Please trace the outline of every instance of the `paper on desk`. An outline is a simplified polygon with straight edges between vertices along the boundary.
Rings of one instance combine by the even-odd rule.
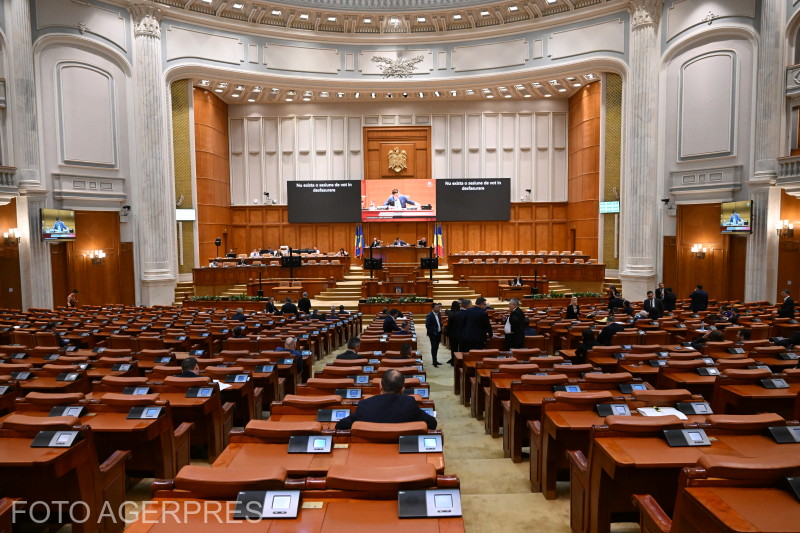
[[[223,381],[214,380],[214,382],[218,384],[221,391],[231,387],[232,385],[227,383],[221,382]]]
[[[674,408],[670,407],[662,407],[658,408],[650,407],[643,407],[636,410],[643,416],[662,416],[673,415],[677,417],[682,420],[688,420],[688,418],[685,414],[678,410]]]

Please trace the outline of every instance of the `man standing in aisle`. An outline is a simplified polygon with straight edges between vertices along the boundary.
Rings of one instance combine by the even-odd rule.
[[[476,306],[470,306],[471,302],[465,299],[467,309],[463,311],[463,324],[459,341],[459,347],[462,352],[467,352],[474,349],[481,349],[485,348],[487,340],[493,337],[489,316],[485,310],[486,304],[486,299],[480,296],[476,301]]]
[[[524,313],[520,307],[519,299],[513,298],[509,302],[509,309],[510,313],[505,323],[504,330],[505,336],[504,349],[509,350],[513,348],[523,348],[525,336],[524,332],[526,319]]]
[[[311,310],[311,302],[309,298],[307,292],[303,292],[301,297],[298,301],[297,306],[300,311],[305,314],[309,314]]]
[[[793,319],[795,312],[795,305],[793,300],[788,289],[785,289],[781,291],[782,298],[784,299],[778,312],[778,316],[782,318],[788,318]]]
[[[703,290],[703,286],[700,284],[698,284],[693,292],[689,296],[690,300],[690,310],[696,313],[699,311],[706,311],[708,307],[709,297],[708,293]]]
[[[438,355],[438,350],[441,339],[441,335],[442,331],[441,326],[441,318],[440,316],[441,304],[436,302],[431,305],[431,309],[426,318],[426,327],[431,346],[431,351],[432,363],[434,367],[441,366],[437,359]]]
[[[655,320],[662,317],[664,313],[664,308],[662,300],[656,297],[652,291],[647,291],[647,299],[643,303],[643,310],[647,312],[647,315],[650,319]]]

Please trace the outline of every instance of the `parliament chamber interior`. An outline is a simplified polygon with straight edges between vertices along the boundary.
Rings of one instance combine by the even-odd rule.
[[[426,532],[667,533],[800,532],[800,335],[794,282],[800,277],[800,87],[800,2],[777,0],[5,0],[0,8],[0,467],[0,532],[154,533],[183,531]]]

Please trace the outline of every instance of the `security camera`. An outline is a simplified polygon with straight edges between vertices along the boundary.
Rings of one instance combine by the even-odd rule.
[[[532,192],[532,189],[525,189],[525,192],[529,194]]]
[[[131,206],[129,205],[123,205],[122,208],[126,210],[130,210],[131,208]]]
[[[661,201],[665,204],[669,204],[670,200],[669,198],[662,198]]]

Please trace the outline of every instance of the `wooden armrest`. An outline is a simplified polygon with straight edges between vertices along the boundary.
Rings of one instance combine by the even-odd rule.
[[[194,426],[194,422],[182,422],[174,431],[174,436],[176,440],[180,439],[189,434],[191,430]]]
[[[568,450],[567,455],[571,466],[575,467],[578,471],[584,474],[587,472],[588,466],[588,461],[586,457],[581,450]]]
[[[530,420],[527,424],[530,432],[532,436],[537,436],[541,435],[542,429],[541,422],[538,420]]]
[[[668,533],[671,531],[672,521],[651,495],[633,495],[633,503],[640,511],[640,521],[642,533]]]
[[[122,468],[124,472],[125,463],[132,455],[131,451],[116,450],[99,467],[102,476],[106,476],[114,472],[115,469]]]

